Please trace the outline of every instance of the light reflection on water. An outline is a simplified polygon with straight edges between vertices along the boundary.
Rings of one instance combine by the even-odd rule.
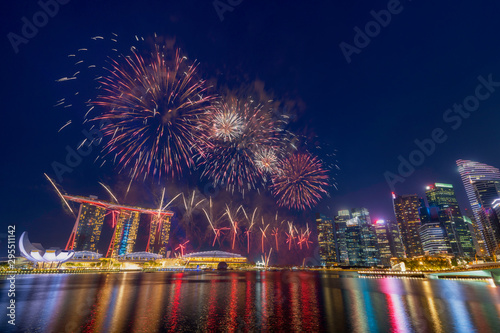
[[[370,279],[358,278],[353,273],[291,272],[229,272],[216,273],[142,273],[18,276],[16,283],[16,327],[19,331],[36,332],[115,332],[242,331],[280,330],[285,331],[385,332],[495,332],[500,325],[500,289],[483,282],[390,278]],[[7,282],[1,280],[0,304],[7,304]],[[7,331],[10,327],[2,315],[0,331]]]

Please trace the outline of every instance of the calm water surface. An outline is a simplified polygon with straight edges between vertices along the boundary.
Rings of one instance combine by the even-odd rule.
[[[229,272],[218,273],[138,273],[62,275],[20,275],[16,282],[16,330],[22,332],[159,332],[224,331],[383,332],[500,332],[500,289],[483,282],[439,280],[382,278],[359,278],[353,273],[291,272]],[[0,305],[7,304],[7,286],[4,279],[1,283]],[[0,332],[13,331],[2,313]]]

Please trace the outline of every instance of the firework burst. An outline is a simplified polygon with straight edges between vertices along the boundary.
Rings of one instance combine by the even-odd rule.
[[[328,193],[325,189],[328,185],[328,178],[327,170],[324,169],[320,160],[316,157],[308,153],[296,153],[281,161],[279,171],[273,175],[271,188],[274,196],[277,197],[277,203],[290,209],[303,210],[314,207],[322,197],[322,195]]]
[[[229,98],[223,102],[216,103],[215,107],[210,144],[206,146],[205,152],[203,176],[211,179],[215,185],[221,185],[232,191],[236,190],[242,192],[255,189],[265,182],[265,170],[258,167],[262,163],[271,163],[266,159],[271,157],[269,152],[273,151],[276,156],[278,151],[284,151],[286,146],[284,132],[280,127],[282,119],[275,120],[270,110],[264,110],[261,105],[257,105],[250,100],[239,100],[235,98]]]
[[[121,170],[127,169],[133,179],[150,175],[160,177],[164,175],[179,178],[183,171],[194,166],[194,156],[201,153],[201,146],[208,146],[208,116],[211,103],[214,97],[208,93],[205,83],[196,78],[197,64],[188,65],[186,58],[181,56],[178,49],[173,55],[156,45],[154,51],[147,57],[142,57],[133,47],[131,56],[124,57],[122,63],[112,60],[109,74],[100,80],[104,92],[93,104],[105,108],[104,112],[93,120],[108,120],[102,131],[109,141],[104,148],[109,155],[114,155],[117,164],[121,166]]]

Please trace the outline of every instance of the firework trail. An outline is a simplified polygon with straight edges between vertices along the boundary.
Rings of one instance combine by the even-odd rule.
[[[48,175],[44,173],[44,174],[47,179],[52,185],[56,191],[58,195],[66,205],[73,215],[76,217],[76,216],[74,212],[69,204],[63,196],[61,192],[59,190],[56,185]]]
[[[119,202],[115,196],[109,188],[109,187],[104,184],[100,182],[98,182],[111,196],[116,203],[120,203]]]
[[[264,238],[268,239],[267,238],[266,231],[269,226],[269,224],[265,225],[264,222],[263,217],[262,219],[262,223],[264,227],[264,229],[261,228],[263,227],[259,227],[259,228],[261,232],[261,241],[262,253],[265,253],[264,246]]]
[[[211,247],[215,246],[216,241],[219,240],[220,242],[220,239],[222,232],[226,230],[230,230],[230,228],[224,227],[220,228],[216,228],[216,222],[218,221],[214,221],[213,217],[212,208],[212,199],[210,196],[209,203],[209,213],[205,208],[201,208],[204,213],[208,221],[210,226],[212,229],[214,233],[214,240]]]
[[[102,113],[93,120],[107,120],[101,131],[109,140],[104,149],[108,155],[115,155],[117,162],[121,167],[120,171],[128,169],[132,179],[166,175],[173,178],[182,176],[183,170],[195,167],[194,156],[202,154],[201,147],[209,147],[208,132],[209,111],[214,97],[209,94],[204,82],[196,78],[197,64],[187,65],[187,57],[182,57],[178,48],[173,56],[156,44],[154,51],[147,57],[142,57],[134,47],[131,56],[124,57],[122,63],[112,60],[108,75],[100,80],[104,92],[91,104],[105,108]]]
[[[291,247],[294,242],[295,237],[294,234],[294,228],[292,223],[290,222],[288,222],[289,232],[284,234],[288,235],[287,236],[287,240],[286,243],[289,244],[289,250],[291,250]]]
[[[162,209],[163,210],[167,209],[170,205],[170,204],[176,200],[179,196],[183,195],[183,193],[181,192],[179,193],[165,205]]]
[[[290,209],[303,210],[314,207],[327,191],[323,188],[328,186],[328,178],[327,170],[323,169],[322,164],[318,158],[308,153],[296,153],[281,161],[279,171],[273,175],[271,188],[274,196],[277,197],[277,203]]]
[[[238,228],[238,222],[235,215],[231,213],[231,211],[228,205],[226,203],[226,209],[224,215],[226,215],[227,216],[230,223],[231,223],[232,229],[233,238],[232,239],[232,248],[234,251],[235,242],[236,236],[237,238]],[[236,212],[236,214],[240,209],[239,207]]]
[[[287,147],[284,132],[280,126],[281,119],[275,120],[270,110],[265,110],[262,106],[254,103],[250,100],[239,100],[235,98],[229,98],[224,101],[215,103],[214,110],[213,124],[210,134],[210,145],[205,146],[204,152],[205,156],[201,163],[205,166],[202,176],[211,179],[215,186],[224,186],[232,192],[236,190],[243,193],[264,185],[266,170],[271,168],[273,162],[268,159],[272,158],[272,151],[276,155],[281,151],[285,151]],[[262,165],[270,165],[262,170]]]
[[[251,253],[249,252],[250,242],[250,234],[253,226],[255,222],[255,218],[256,214],[258,208],[256,207],[253,212],[250,219],[249,218],[246,212],[243,207],[244,206],[240,206],[249,224],[246,231],[244,233],[247,239],[247,253]]]

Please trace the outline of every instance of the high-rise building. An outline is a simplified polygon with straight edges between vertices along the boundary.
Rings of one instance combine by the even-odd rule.
[[[419,214],[420,201],[417,195],[397,195],[392,192],[395,215],[401,235],[406,256],[409,257],[424,255],[419,234],[419,229],[421,225]]]
[[[166,251],[166,247],[169,240],[171,220],[171,216],[166,214],[161,214],[159,215],[151,215],[150,231],[148,245],[146,251],[159,254],[165,257]]]
[[[389,239],[390,237],[390,232],[387,224],[385,220],[377,220],[375,223],[375,230],[377,238],[377,241],[380,259],[380,263],[385,266],[390,266],[390,260],[392,256],[392,253]]]
[[[88,251],[97,252],[97,245],[99,241],[106,212],[105,208],[87,203],[81,203],[76,223],[76,232],[72,249],[76,251]]]
[[[336,245],[337,257],[340,264],[345,265],[349,265],[348,251],[346,238],[347,222],[350,218],[350,214],[349,210],[341,210],[335,218],[335,223]]]
[[[484,240],[473,215],[468,216],[463,216],[464,220],[464,221],[467,225],[471,234],[476,255],[482,257],[486,256],[488,253],[488,251],[485,243]]]
[[[388,237],[391,251],[392,257],[400,258],[404,258],[405,254],[404,249],[402,242],[401,236],[398,225],[396,222],[389,220],[385,220],[388,232]]]
[[[335,242],[335,230],[334,225],[332,219],[328,218],[324,215],[318,213],[316,216],[316,224],[318,233],[319,253],[322,266],[333,266],[337,261],[337,256]]]
[[[468,228],[465,222],[456,198],[453,186],[452,184],[436,183],[426,187],[426,194],[428,203],[430,207],[436,207],[438,211],[439,221],[444,231],[445,240],[446,240],[453,254],[457,256],[463,256],[470,257],[474,256],[474,250],[471,236]],[[427,230],[433,230],[433,232],[437,233],[432,227]]]
[[[136,211],[122,210],[119,214],[117,223],[115,229],[113,239],[112,253],[108,256],[112,257],[116,257],[119,255],[127,254],[133,252],[137,235],[140,217],[140,213]]]
[[[461,176],[472,210],[475,222],[477,226],[478,233],[477,238],[482,240],[486,246],[487,255],[494,255],[498,250],[498,241],[495,236],[491,221],[488,220],[486,210],[491,207],[492,201],[492,184],[496,187],[495,183],[500,181],[500,170],[494,167],[478,162],[467,160],[458,160],[457,163],[459,172]],[[480,256],[482,253],[478,253]]]
[[[82,197],[84,196],[63,195],[63,199],[81,204],[79,214],[67,243],[66,249],[97,251],[96,246],[99,240],[105,215],[109,215],[111,224],[114,229],[107,251],[107,257],[115,257],[133,252],[138,232],[139,222],[141,214],[146,215],[150,217],[149,230],[149,237],[146,251],[164,255],[166,252],[166,246],[168,242],[170,229],[170,220],[174,212],[162,210],[141,208],[141,207],[123,205],[116,203],[100,200],[96,196]]]
[[[360,243],[361,245],[361,229],[359,223],[359,218],[351,218],[346,221],[346,227],[344,232],[348,259],[348,266],[363,266]]]
[[[357,220],[357,223],[360,229],[360,249],[361,265],[371,267],[378,265],[380,261],[379,258],[379,254],[377,242],[377,237],[374,226],[372,222],[370,217],[369,212],[366,208],[355,208],[351,210],[351,214],[352,218]]]
[[[444,231],[440,223],[425,223],[419,228],[419,232],[422,244],[423,249],[426,255],[432,255],[449,253],[450,249],[449,243],[446,236]]]

